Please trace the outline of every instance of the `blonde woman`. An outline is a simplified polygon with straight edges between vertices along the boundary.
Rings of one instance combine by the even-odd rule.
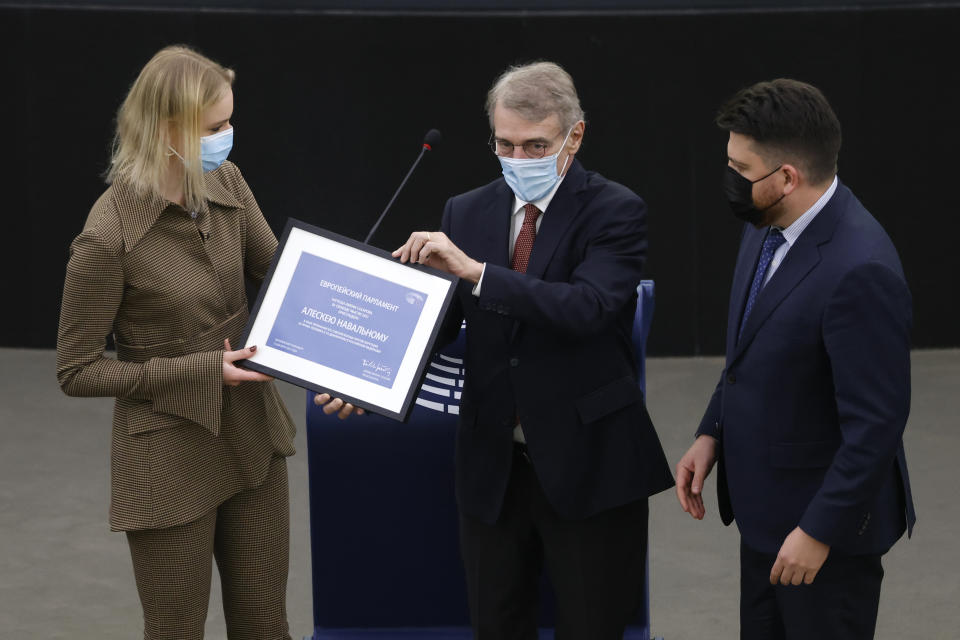
[[[234,350],[248,318],[244,276],[262,281],[277,243],[240,171],[226,159],[232,145],[233,72],[185,47],[165,47],[142,69],[119,111],[108,188],[92,207],[81,234],[73,241],[67,268],[58,337],[57,377],[68,396],[116,396],[112,437],[110,527],[127,535],[144,616],[145,639],[202,639],[214,558],[220,573],[228,637],[263,640],[290,639],[284,602],[288,569],[289,505],[285,457],[293,454],[294,425],[269,377],[234,365],[257,348]],[[353,408],[338,399],[329,402],[324,410],[348,416]],[[113,334],[117,358],[104,357],[106,335]]]

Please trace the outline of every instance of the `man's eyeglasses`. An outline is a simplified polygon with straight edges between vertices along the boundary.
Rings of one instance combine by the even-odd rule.
[[[541,139],[527,141],[522,144],[522,148],[525,155],[529,158],[535,159],[544,157],[548,148],[550,147],[550,143]],[[498,138],[491,134],[488,144],[493,152],[499,156],[508,157],[512,156],[516,145],[508,141]]]

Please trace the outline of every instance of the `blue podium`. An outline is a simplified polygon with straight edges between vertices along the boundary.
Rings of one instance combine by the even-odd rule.
[[[435,354],[407,425],[374,414],[342,421],[324,414],[313,403],[313,393],[306,394],[314,627],[313,640],[426,638],[436,640],[472,639],[463,570],[459,553],[457,509],[454,494],[454,446],[460,394],[463,383],[464,330],[456,341]],[[632,336],[638,354],[640,388],[645,384],[645,345],[653,314],[654,282],[645,280],[638,287],[638,304]],[[541,589],[540,638],[552,638],[554,605],[546,578]],[[649,640],[649,600],[648,595],[637,621],[624,636],[632,640]]]

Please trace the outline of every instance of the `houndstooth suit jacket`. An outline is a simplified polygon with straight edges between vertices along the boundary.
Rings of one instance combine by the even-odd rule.
[[[245,383],[233,388],[222,384],[222,358],[224,337],[237,349],[248,315],[244,275],[261,282],[278,243],[236,165],[227,162],[205,176],[208,203],[194,218],[188,211],[157,196],[139,196],[130,185],[117,181],[95,202],[81,234],[74,239],[67,268],[58,334],[57,378],[68,396],[116,396],[112,433],[110,526],[114,531],[169,527],[195,520],[235,493],[262,483],[273,457],[293,455],[294,425],[273,383]],[[105,357],[106,336],[112,332],[117,349],[116,358]]]

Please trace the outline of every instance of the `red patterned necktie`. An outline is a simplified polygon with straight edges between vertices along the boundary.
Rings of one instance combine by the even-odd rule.
[[[536,223],[541,211],[534,205],[529,203],[524,205],[525,213],[524,219],[518,236],[516,240],[513,257],[511,264],[512,270],[522,273],[526,272],[529,260],[536,234]]]

